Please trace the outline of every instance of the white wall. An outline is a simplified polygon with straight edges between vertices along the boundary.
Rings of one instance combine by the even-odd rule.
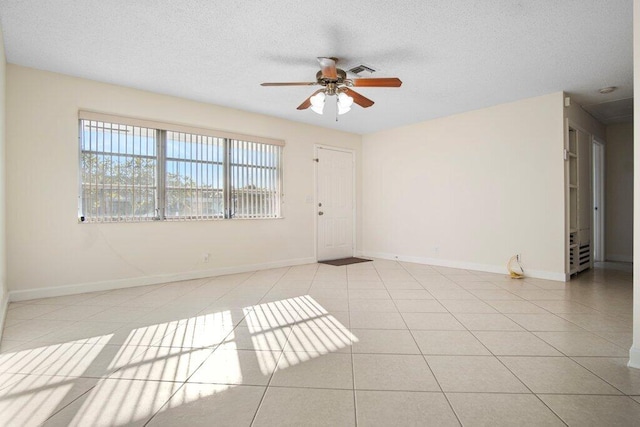
[[[608,125],[606,129],[605,160],[605,254],[606,260],[631,262],[633,254],[633,122]]]
[[[361,136],[191,101],[12,65],[8,65],[7,72],[7,181],[7,202],[11,209],[7,212],[8,282],[13,300],[118,286],[126,286],[167,280],[173,277],[196,277],[251,268],[315,261],[313,188],[314,176],[313,147],[315,143],[350,148],[356,151],[358,178],[361,158]],[[129,224],[77,224],[78,160],[77,109],[82,109],[230,131],[285,140],[284,165],[285,219],[188,222],[160,222]],[[211,261],[206,264],[201,261],[203,253],[211,253]]]
[[[640,191],[634,191],[634,258],[633,285],[634,289],[633,296],[633,344],[630,350],[630,357],[629,366],[635,367],[640,369]],[[634,25],[633,34],[634,78],[634,82],[640,82],[640,0],[634,0],[633,13],[633,19]],[[640,123],[640,84],[634,85],[634,123]],[[640,166],[640,132],[634,132],[634,163]],[[640,189],[640,167],[636,167],[634,171],[634,185],[636,189]]]
[[[565,239],[563,135],[563,93],[556,93],[363,136],[363,249],[366,254],[490,271],[506,272],[506,263],[512,255],[520,252],[526,273],[563,281],[565,276]]]
[[[6,86],[5,82],[6,68],[6,63],[2,30],[0,26],[0,335],[2,332],[8,298],[6,267],[6,249],[5,218],[5,122],[5,98]]]

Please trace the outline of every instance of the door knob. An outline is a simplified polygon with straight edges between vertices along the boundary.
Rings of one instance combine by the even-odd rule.
[[[318,214],[320,216],[322,216],[324,213],[321,211],[319,211]]]

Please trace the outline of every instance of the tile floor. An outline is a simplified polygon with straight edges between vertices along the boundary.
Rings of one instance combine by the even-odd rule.
[[[501,275],[379,260],[339,268],[315,264],[161,285],[11,303],[0,348],[0,425],[19,426],[179,425],[282,426],[497,425],[640,425],[640,371],[625,367],[632,333],[632,280],[629,271],[595,268],[567,284],[533,279],[513,280]]]

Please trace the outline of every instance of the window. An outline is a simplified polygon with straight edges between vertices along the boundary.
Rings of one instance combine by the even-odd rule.
[[[259,218],[267,215],[279,206],[278,180],[280,151],[279,147],[238,140],[230,140],[229,172],[230,202],[233,217],[241,218]]]
[[[166,220],[185,220],[251,218],[255,219],[280,217],[281,193],[281,159],[283,142],[279,141],[186,127],[80,111],[80,177],[79,218],[85,222],[132,222]]]
[[[224,179],[224,159],[225,139],[179,132],[167,131],[166,136],[165,177],[164,195],[165,193],[164,214],[165,219],[205,219],[223,218],[225,214]]]
[[[126,218],[153,219],[156,215],[156,178],[157,172],[156,133],[154,129],[94,121],[82,121],[81,146],[82,153],[81,160],[82,188],[81,193],[82,215],[89,220],[113,221]]]

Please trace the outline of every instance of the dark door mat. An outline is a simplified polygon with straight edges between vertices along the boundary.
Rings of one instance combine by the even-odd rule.
[[[319,263],[335,266],[341,266],[359,263],[368,262],[373,261],[371,260],[353,257],[348,257],[350,258],[344,258],[340,259],[323,261],[319,261]]]

